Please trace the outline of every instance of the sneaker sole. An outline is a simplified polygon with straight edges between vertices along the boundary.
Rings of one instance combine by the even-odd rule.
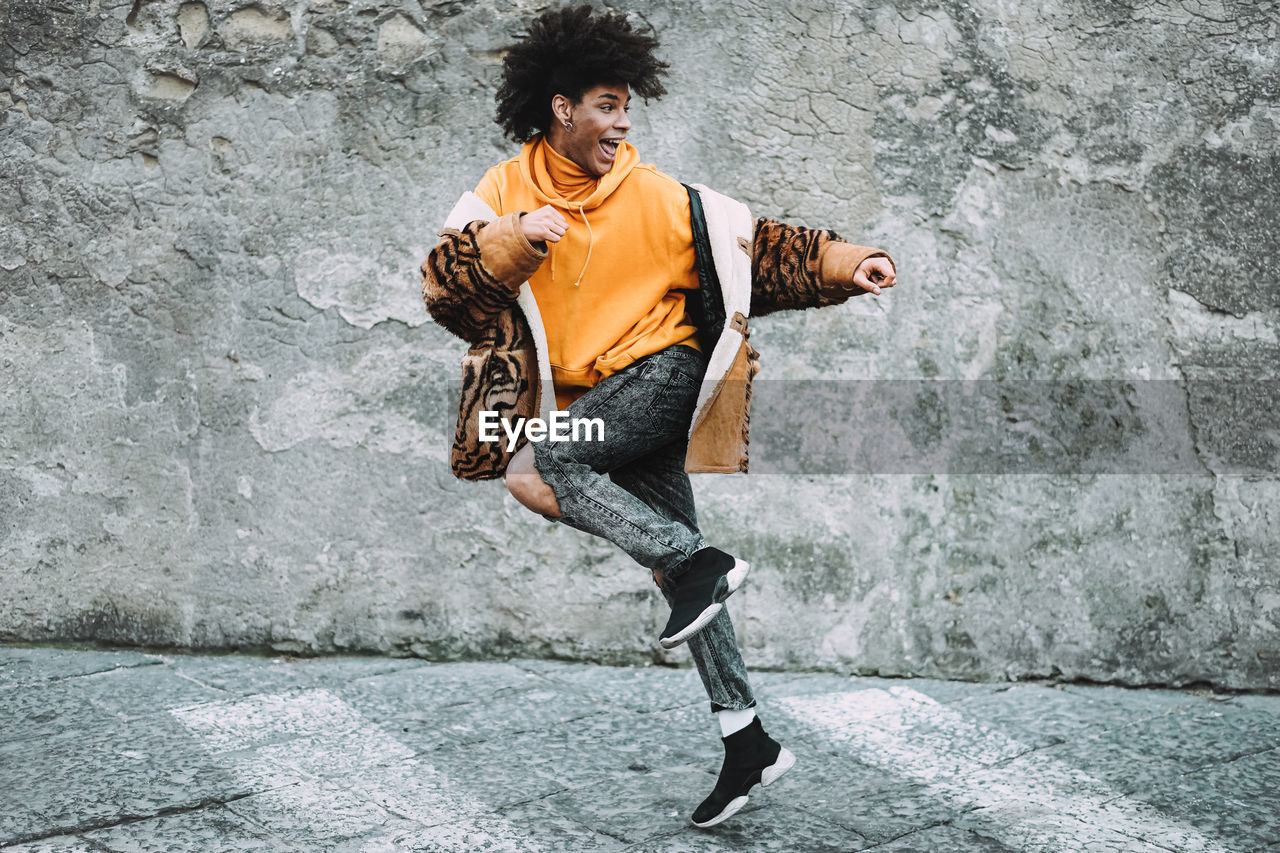
[[[748,797],[745,794],[730,801],[720,813],[708,821],[702,822],[694,822],[694,825],[699,828],[708,828],[716,825],[726,820],[731,817],[744,807],[748,801]]]
[[[796,761],[795,756],[790,750],[782,747],[778,757],[774,764],[764,769],[761,774],[761,786],[767,786],[771,784],[793,767]]]
[[[709,606],[688,626],[670,637],[660,638],[660,645],[666,649],[672,649],[682,644],[705,627],[719,613],[723,606],[723,602],[739,588],[745,579],[750,569],[750,565],[746,561],[735,558],[735,566],[725,576],[727,583],[727,588],[725,593],[719,597],[718,601]]]
[[[735,566],[726,575],[726,579],[728,583],[727,590],[718,600],[722,603],[739,588],[745,579],[750,569],[749,565],[746,561],[735,558]]]

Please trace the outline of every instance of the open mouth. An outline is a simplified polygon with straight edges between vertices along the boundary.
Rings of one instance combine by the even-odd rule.
[[[612,138],[610,139],[604,139],[600,141],[599,146],[603,153],[606,159],[611,160],[615,158],[618,147],[623,140],[620,138]]]

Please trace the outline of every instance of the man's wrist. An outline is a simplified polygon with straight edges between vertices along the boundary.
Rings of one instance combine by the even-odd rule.
[[[819,277],[823,291],[844,295],[856,295],[866,292],[854,282],[855,273],[867,259],[875,257],[884,257],[893,265],[892,258],[884,251],[871,247],[859,246],[841,241],[833,241],[822,247],[819,257]]]

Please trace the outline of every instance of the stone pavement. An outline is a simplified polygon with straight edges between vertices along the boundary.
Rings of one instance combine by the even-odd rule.
[[[813,851],[944,851],[1280,851],[1280,697],[1046,684],[980,684],[787,673],[754,673],[766,728],[797,754],[798,766],[769,789],[755,788],[745,811],[711,831],[690,827],[687,815],[713,785],[720,760],[719,736],[693,669],[619,668],[529,660],[449,664],[375,657],[299,660],[0,646],[0,850],[9,853],[84,851],[359,851]]]

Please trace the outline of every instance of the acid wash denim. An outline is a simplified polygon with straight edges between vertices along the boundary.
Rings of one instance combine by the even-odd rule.
[[[694,552],[708,545],[698,528],[692,489],[684,465],[690,422],[706,366],[706,356],[688,346],[675,345],[643,358],[604,379],[568,407],[569,418],[599,418],[603,423],[604,440],[544,441],[534,443],[534,465],[556,496],[562,516],[555,520],[613,542],[637,562],[663,576],[662,593],[670,604],[669,582]],[[705,629],[689,638],[688,645],[714,711],[746,709],[756,704],[726,606]],[[599,429],[583,431],[598,440]]]

